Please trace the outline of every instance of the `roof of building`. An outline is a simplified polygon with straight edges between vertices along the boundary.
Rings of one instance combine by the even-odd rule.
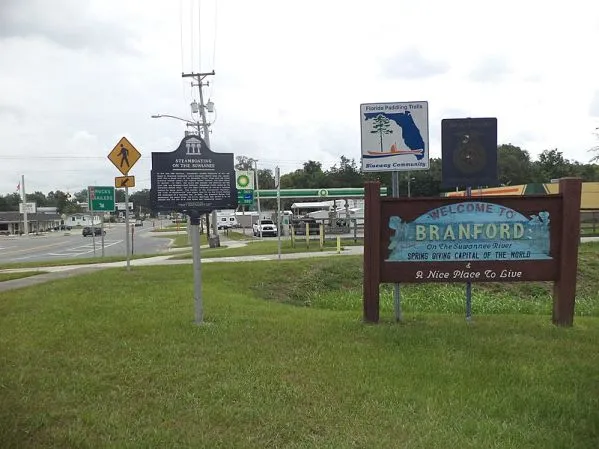
[[[27,218],[29,222],[33,222],[38,221],[43,222],[60,220],[61,219],[60,215],[56,214],[42,213],[29,213]],[[0,212],[0,223],[15,223],[22,222],[23,218],[22,214],[16,211],[10,211],[6,212]]]

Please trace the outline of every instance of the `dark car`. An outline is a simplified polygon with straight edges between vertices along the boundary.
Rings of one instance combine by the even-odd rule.
[[[292,225],[293,225],[295,235],[305,235],[306,228],[306,224],[310,225],[309,226],[309,234],[314,235],[320,234],[320,227],[318,222],[314,218],[310,217],[303,217],[293,221]]]
[[[105,235],[107,231],[101,231],[103,230],[99,227],[95,227],[93,231],[91,227],[84,227],[82,231],[82,235],[85,237],[88,236],[92,236],[92,234],[95,234],[96,236]]]

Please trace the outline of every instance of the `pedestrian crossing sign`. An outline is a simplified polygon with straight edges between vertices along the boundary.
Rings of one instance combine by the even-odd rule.
[[[108,158],[123,175],[127,175],[129,171],[135,164],[141,156],[140,152],[130,143],[126,137],[122,137],[117,144],[109,154]]]

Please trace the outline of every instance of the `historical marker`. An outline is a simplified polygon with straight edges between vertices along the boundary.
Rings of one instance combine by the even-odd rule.
[[[468,187],[495,186],[497,182],[497,118],[465,118],[461,119],[442,119],[442,184],[446,187],[453,187],[464,186]]]
[[[215,153],[208,148],[203,139],[196,135],[191,135],[184,138],[177,149],[171,152],[152,152],[151,188],[151,200],[153,209],[157,211],[177,211],[188,214],[192,212],[203,213],[210,212],[216,209],[235,209],[238,205],[233,153]]]

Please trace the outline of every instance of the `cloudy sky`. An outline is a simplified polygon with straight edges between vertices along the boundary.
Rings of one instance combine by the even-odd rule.
[[[25,175],[27,191],[80,190],[89,185],[112,185],[118,173],[106,157],[120,138],[126,135],[143,155],[131,173],[137,177],[137,188],[150,188],[151,152],[175,150],[187,126],[173,119],[151,119],[152,114],[170,114],[193,120],[188,104],[199,96],[181,72],[216,70],[205,93],[217,105],[211,137],[212,150],[257,158],[262,169],[280,165],[282,174],[295,170],[308,160],[319,160],[327,169],[343,155],[360,161],[360,103],[428,100],[431,156],[440,157],[440,123],[442,118],[497,116],[499,143],[511,143],[529,150],[533,157],[545,149],[558,148],[567,158],[585,162],[591,157],[588,149],[599,143],[593,132],[599,125],[599,5],[585,0],[556,1],[366,0],[187,0],[0,0],[0,194],[14,193],[21,175]]]

